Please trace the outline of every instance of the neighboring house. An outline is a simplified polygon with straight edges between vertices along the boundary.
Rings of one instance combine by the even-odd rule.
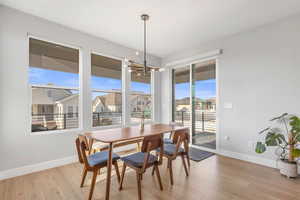
[[[137,93],[138,92],[134,92],[134,94],[130,95],[131,112],[139,112],[147,110],[151,110],[151,95],[147,95],[141,92]]]
[[[73,94],[70,90],[64,89],[40,88],[32,88],[32,125],[35,126],[41,125],[48,128],[50,127],[54,129],[57,128],[62,129],[67,127],[70,128],[74,128],[78,127],[78,94]]]
[[[98,96],[93,100],[92,107],[93,112],[97,113],[102,112],[112,112],[121,113],[122,111],[122,97],[121,93],[109,93],[107,94],[102,96]]]
[[[41,88],[36,87],[32,89],[32,128],[41,126],[53,129],[78,128],[78,114],[79,96],[71,91],[67,89],[63,89]],[[113,93],[109,93],[105,95],[95,97],[92,102],[92,110],[96,117],[101,117],[101,120],[107,121],[108,120],[115,120],[112,118],[116,118],[116,120],[120,120],[122,109],[122,95],[118,92]],[[147,95],[141,92],[134,92],[134,94],[130,95],[130,99],[131,109],[132,113],[151,110],[151,95]],[[114,117],[111,116],[111,113],[114,113]],[[112,122],[105,122],[108,123],[114,123]]]
[[[195,110],[202,110],[215,111],[216,109],[216,99],[214,98],[205,99],[195,98]],[[176,100],[176,110],[179,111],[190,111],[191,107],[190,102],[190,98],[188,97],[184,97],[186,98]]]

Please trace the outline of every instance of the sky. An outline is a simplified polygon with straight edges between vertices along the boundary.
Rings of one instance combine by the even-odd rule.
[[[31,67],[29,69],[29,82],[32,84],[45,84],[45,85],[50,83],[54,85],[60,86],[71,87],[79,87],[79,81],[78,74],[71,73],[52,70],[43,69],[39,68]],[[196,97],[203,99],[207,99],[216,96],[216,84],[215,79],[209,79],[211,80],[196,81]],[[110,78],[92,76],[91,85],[92,83],[92,88],[107,90],[117,89],[120,90],[121,88],[121,80],[114,79]],[[189,83],[180,83],[175,86],[175,90],[176,99],[180,99],[185,97],[189,97]],[[131,85],[132,91],[140,91],[146,93],[150,93],[151,86],[148,84],[136,82],[132,82]]]
[[[78,74],[58,71],[38,68],[34,67],[30,67],[29,70],[29,82],[32,84],[43,84],[45,85],[50,83],[57,86],[74,87],[79,87],[79,79]],[[117,90],[121,90],[121,80],[109,78],[92,76],[91,80],[92,88],[98,89],[109,90],[115,89]],[[151,87],[149,84],[142,83],[136,82],[132,82],[131,85],[132,91],[138,91],[146,93],[150,93]]]
[[[195,84],[195,96],[198,98],[204,99],[208,99],[214,97],[216,97],[216,80],[214,79],[210,79],[208,80],[196,81]],[[180,99],[191,96],[190,95],[190,83],[177,83],[175,86],[175,97],[176,99]]]

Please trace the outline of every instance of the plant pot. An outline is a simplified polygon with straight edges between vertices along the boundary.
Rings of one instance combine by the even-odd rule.
[[[298,176],[297,163],[295,162],[289,162],[286,160],[279,160],[278,163],[278,169],[279,169],[281,174],[287,176],[289,178],[294,178]]]

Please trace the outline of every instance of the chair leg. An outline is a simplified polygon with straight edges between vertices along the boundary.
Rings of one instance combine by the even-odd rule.
[[[141,173],[140,175],[137,171],[136,174],[137,178],[138,192],[138,200],[142,200],[141,187]]]
[[[84,183],[87,173],[87,169],[84,167],[83,171],[82,178],[81,182],[80,187],[83,187]]]
[[[190,160],[189,153],[187,153],[186,157],[187,159],[188,167],[190,167]]]
[[[174,184],[173,177],[172,163],[172,161],[170,158],[168,161],[169,163],[168,164],[169,168],[170,178],[171,185],[173,185]]]
[[[114,165],[115,169],[118,181],[119,184],[120,182],[120,175],[119,171],[118,162],[116,161],[115,160]]]
[[[186,175],[187,176],[189,176],[186,164],[185,159],[183,154],[181,154],[181,156],[184,167]]]
[[[161,190],[163,190],[163,188],[160,175],[159,169],[158,165],[154,165],[154,169],[157,169],[155,170],[156,172],[157,178],[159,183],[160,189]]]
[[[151,173],[153,177],[155,169],[155,164],[152,169],[152,173]]]
[[[93,172],[93,176],[91,186],[88,200],[91,200],[92,198],[95,185],[98,172],[98,170],[94,170]]]
[[[119,190],[122,190],[122,187],[125,174],[126,168],[126,164],[124,163],[123,165],[121,177],[119,188]]]

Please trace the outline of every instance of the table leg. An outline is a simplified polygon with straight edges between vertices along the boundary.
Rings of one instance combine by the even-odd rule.
[[[113,144],[111,143],[109,143],[108,157],[107,166],[107,172],[106,187],[106,195],[105,199],[108,200],[109,200],[110,190],[111,180],[111,176],[112,162],[112,158]]]

